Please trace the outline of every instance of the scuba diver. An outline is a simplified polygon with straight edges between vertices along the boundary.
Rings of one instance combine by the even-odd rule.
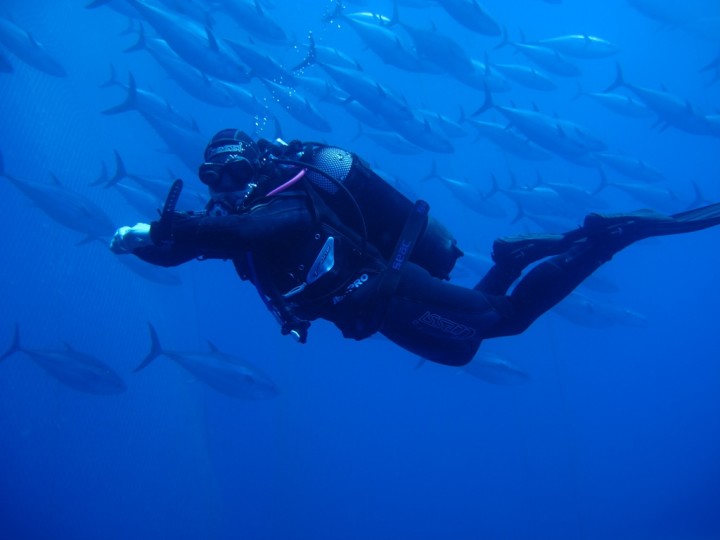
[[[174,182],[159,221],[118,228],[110,246],[115,253],[131,253],[152,264],[171,267],[195,259],[231,259],[240,278],[251,282],[281,325],[281,331],[305,343],[310,322],[321,317],[335,324],[347,338],[362,340],[378,332],[409,352],[438,363],[457,366],[470,362],[484,339],[520,334],[620,250],[643,238],[696,231],[720,224],[720,203],[668,216],[649,210],[614,215],[587,214],[581,227],[561,234],[534,234],[498,238],[492,248],[494,265],[472,290],[449,283],[449,274],[462,253],[449,230],[428,214],[429,206],[423,201],[412,202],[378,176],[357,156],[340,148],[314,143],[255,140],[240,130],[228,129],[218,132],[207,145],[198,178],[208,186],[210,198],[204,211],[176,212],[175,207],[183,181]],[[523,271],[533,263],[537,264],[523,275]]]

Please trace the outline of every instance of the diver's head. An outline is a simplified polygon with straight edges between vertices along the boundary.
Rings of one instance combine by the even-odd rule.
[[[256,143],[252,138],[242,131],[234,129],[225,129],[215,134],[205,149],[204,162],[199,168],[198,175],[200,180],[207,185],[212,196],[219,193],[232,193],[248,195],[256,185],[260,166],[260,151]]]

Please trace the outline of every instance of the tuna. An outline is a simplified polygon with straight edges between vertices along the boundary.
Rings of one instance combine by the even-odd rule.
[[[149,328],[151,340],[151,348],[148,354],[134,371],[137,372],[143,369],[159,356],[165,356],[171,359],[195,376],[199,380],[216,390],[230,397],[241,399],[265,399],[275,397],[278,393],[278,389],[271,379],[257,368],[237,357],[222,352],[210,342],[209,350],[204,352],[183,352],[166,350],[162,348],[156,331],[153,325],[149,323]]]
[[[9,349],[0,357],[0,362],[17,353],[22,353],[28,356],[39,366],[55,379],[67,386],[81,392],[100,395],[110,395],[122,393],[127,389],[123,379],[110,366],[98,359],[88,354],[80,352],[66,344],[65,348],[44,350],[26,348],[21,345],[18,326],[16,323],[13,341]]]

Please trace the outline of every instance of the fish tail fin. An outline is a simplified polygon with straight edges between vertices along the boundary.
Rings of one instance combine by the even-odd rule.
[[[116,70],[114,64],[110,64],[110,74],[107,80],[98,87],[105,88],[113,86],[117,86],[121,85],[117,78]]]
[[[582,85],[578,80],[577,84],[576,91],[575,95],[571,98],[571,101],[575,101],[585,95],[585,93],[583,89]]]
[[[605,93],[610,92],[615,89],[622,86],[626,86],[623,75],[621,67],[619,63],[620,62],[616,62],[616,74],[615,79],[604,91]]]
[[[393,3],[393,8],[391,17],[389,22],[386,26],[393,26],[401,24],[400,20],[399,9],[397,0],[393,0],[392,5]]]
[[[276,141],[278,140],[282,140],[284,139],[283,134],[283,130],[282,125],[278,117],[273,115],[274,131],[274,136]]]
[[[432,179],[440,179],[441,177],[439,173],[438,174],[437,162],[433,159],[430,172],[424,177],[420,179],[421,182],[425,182]]]
[[[18,352],[22,351],[20,343],[19,330],[19,326],[16,322],[14,332],[13,341],[11,345],[5,353],[0,356],[0,361],[4,360],[10,356]]]
[[[135,373],[143,369],[148,365],[156,358],[164,353],[158,338],[157,332],[152,324],[153,323],[148,323],[149,330],[151,341],[151,345],[150,350],[143,360],[133,371]]]
[[[332,10],[328,10],[326,14],[322,18],[322,22],[326,24],[332,22],[337,19],[342,17],[344,9],[343,3],[339,0],[335,0],[334,7]]]
[[[114,107],[105,110],[101,112],[106,115],[111,115],[134,110],[137,110],[137,86],[133,74],[129,72],[129,79],[127,89],[127,95],[125,101]]]
[[[352,140],[354,142],[362,136],[365,135],[362,124],[359,120],[357,123],[357,128],[356,133]]]
[[[467,122],[468,119],[464,109],[461,104],[459,107],[459,115],[457,121],[458,124],[462,124],[466,122]]]
[[[698,206],[712,204],[713,202],[705,197],[700,187],[696,181],[692,181],[694,197],[692,202],[690,203],[689,208],[697,208]]]
[[[492,99],[492,95],[489,88],[487,84],[485,84],[485,97],[484,102],[475,112],[471,114],[471,117],[479,116],[481,114],[494,107],[495,106]]]
[[[719,81],[720,81],[720,68],[716,68],[714,77],[704,86],[707,88],[713,85]]]
[[[500,187],[498,183],[497,178],[494,173],[491,173],[491,187],[487,194],[485,196],[486,199],[490,197],[499,192],[500,192]]]
[[[500,43],[499,43],[493,47],[493,50],[497,50],[511,44],[510,40],[509,39],[506,26],[503,25],[501,34],[502,36]]]
[[[101,170],[100,174],[97,179],[91,182],[88,186],[94,186],[103,185],[108,182],[108,175],[107,166],[104,160],[101,163]]]
[[[132,178],[132,175],[128,173],[123,161],[117,149],[113,150],[115,157],[115,164],[116,166],[114,175],[110,179],[106,178],[105,188],[109,188],[115,185],[124,178]]]
[[[121,31],[118,35],[121,36],[131,35],[138,32],[135,28],[135,21],[132,17],[128,17],[127,21],[127,25],[125,29]],[[141,26],[141,25],[138,21],[138,25]]]
[[[90,244],[94,242],[99,242],[104,243],[105,241],[104,239],[94,235],[88,235],[83,238],[74,245],[78,246],[82,246]]]
[[[718,54],[718,56],[709,62],[704,66],[697,71],[701,73],[709,71],[720,68],[720,54]]]
[[[147,44],[144,27],[141,23],[139,26],[137,41],[132,45],[124,50],[123,52],[133,52],[141,50],[147,50]]]
[[[316,50],[315,43],[312,31],[308,33],[309,44],[308,53],[304,60],[290,70],[294,73],[300,71],[309,66],[318,63]]]
[[[111,1],[109,0],[94,0],[85,6],[86,9],[94,9],[109,3]]]
[[[607,176],[601,166],[598,170],[600,178],[600,182],[598,186],[592,193],[592,195],[597,195],[607,187],[609,186]]]
[[[524,210],[518,203],[517,205],[517,213],[514,218],[509,223],[514,224],[528,217],[526,212]]]

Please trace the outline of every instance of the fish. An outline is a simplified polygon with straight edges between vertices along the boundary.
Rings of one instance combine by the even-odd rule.
[[[110,79],[104,83],[101,87],[119,86],[127,92],[125,101],[101,112],[106,115],[112,115],[135,110],[139,112],[159,118],[182,129],[193,131],[199,131],[196,121],[180,114],[162,97],[148,90],[138,88],[133,73],[129,73],[127,86],[116,79],[115,69],[112,65]]]
[[[389,152],[399,155],[418,155],[424,153],[423,149],[412,143],[397,133],[391,132],[365,132],[361,130],[358,136],[364,136],[371,140],[376,144]]]
[[[55,175],[51,175],[52,183],[43,183],[19,179],[6,173],[3,168],[1,155],[0,158],[0,177],[4,177],[29,199],[49,217],[61,225],[86,235],[82,243],[92,240],[100,240],[109,239],[116,229],[114,221],[107,215],[103,209],[88,198],[62,185]]]
[[[269,80],[263,79],[262,82],[266,87],[275,101],[294,118],[299,122],[317,131],[324,132],[328,132],[332,131],[332,126],[326,119],[305,96],[298,92],[295,88],[278,84]]]
[[[246,44],[230,40],[225,41],[235,53],[242,63],[247,65],[253,77],[269,80],[275,83],[290,86],[294,84],[295,75],[294,70],[288,70],[282,64],[266,53],[259,49],[255,43],[251,40]]]
[[[87,9],[95,9],[102,6],[107,7],[124,16],[133,19],[138,17],[138,13],[129,3],[124,0],[93,0],[84,6]]]
[[[127,0],[181,58],[198,69],[214,77],[231,82],[241,83],[248,80],[248,74],[234,52],[226,42],[217,38],[209,26],[204,26],[190,18],[148,3],[143,0]]]
[[[0,73],[11,73],[14,71],[14,67],[8,58],[4,54],[0,49]]]
[[[171,176],[165,179],[153,178],[149,178],[128,172],[121,156],[118,150],[114,148],[115,164],[115,173],[110,177],[105,163],[103,162],[100,176],[89,185],[93,186],[102,185],[106,188],[114,187],[113,186],[124,179],[128,179],[135,182],[147,192],[152,194],[159,200],[164,201],[169,189],[171,183],[174,177]]]
[[[465,49],[452,38],[440,32],[434,27],[428,30],[411,26],[400,21],[396,5],[391,23],[401,26],[411,38],[417,55],[421,58],[435,65],[443,71],[453,75],[465,75],[473,72],[475,68]]]
[[[506,31],[503,31],[503,41],[493,48],[498,49],[509,45],[540,67],[553,74],[566,77],[573,77],[580,76],[582,73],[579,67],[565,58],[553,48],[541,45],[528,43],[523,39],[519,42],[513,42],[509,40]]]
[[[112,395],[124,392],[127,387],[121,376],[105,363],[98,359],[88,354],[80,352],[67,344],[61,349],[50,350],[29,349],[21,345],[20,340],[19,327],[16,323],[13,341],[8,350],[0,356],[0,362],[17,353],[23,353],[30,357],[33,361],[55,379],[67,386],[81,392],[100,395]]]
[[[501,28],[498,22],[478,0],[437,0],[437,2],[448,14],[460,24],[474,32],[484,35],[491,36],[497,36],[501,34]]]
[[[485,100],[482,106],[470,116],[477,116],[492,108],[499,110],[507,119],[511,125],[535,143],[567,160],[582,166],[596,167],[597,162],[592,153],[605,150],[606,144],[591,134],[584,127],[577,123],[544,114],[536,110],[530,110],[494,105],[490,91],[486,87]]]
[[[650,166],[641,159],[618,154],[604,153],[595,153],[601,163],[628,177],[645,182],[652,183],[664,182],[665,178],[661,172]]]
[[[389,122],[393,119],[406,120],[412,119],[413,115],[406,102],[391,90],[364,73],[356,70],[323,64],[318,64],[352,100],[356,100],[367,108],[385,119]]]
[[[440,129],[447,137],[454,138],[461,138],[467,136],[467,130],[458,122],[434,110],[422,109],[416,109],[415,114],[423,121],[427,120],[432,126]]]
[[[650,109],[657,115],[661,125],[668,125],[693,134],[702,135],[714,135],[712,128],[706,117],[699,112],[690,102],[667,92],[634,85],[625,81],[620,64],[616,63],[616,78],[604,92],[609,92],[619,87],[625,87],[629,89]]]
[[[666,186],[657,184],[626,182],[609,182],[601,169],[601,184],[597,191],[599,192],[607,187],[614,187],[624,192],[647,207],[656,209],[661,211],[674,212],[685,206],[681,198],[677,192]]]
[[[177,272],[165,267],[155,265],[148,263],[137,257],[120,254],[111,254],[115,260],[132,272],[146,280],[157,284],[169,286],[177,286],[182,285],[182,280]]]
[[[125,52],[130,52],[143,50],[147,51],[166,72],[174,82],[188,94],[203,102],[213,106],[230,108],[236,105],[236,101],[223,82],[218,79],[209,76],[197,68],[189,64],[175,53],[165,40],[158,38],[145,38],[144,27],[141,26],[137,42],[132,46],[126,49]]]
[[[217,0],[217,4],[221,10],[228,14],[234,21],[254,37],[266,43],[273,45],[290,45],[290,40],[282,26],[275,21],[266,14],[258,0]]]
[[[216,346],[208,342],[210,350],[202,352],[182,352],[163,349],[160,343],[157,332],[152,324],[148,323],[151,340],[151,347],[149,352],[140,364],[135,368],[134,373],[146,368],[157,357],[164,356],[173,360],[200,380],[215,390],[232,398],[256,400],[273,398],[279,394],[277,386],[269,377],[257,368],[238,357],[221,352]]]
[[[427,119],[422,119],[418,118],[414,115],[410,118],[406,119],[394,118],[386,118],[387,122],[403,137],[412,143],[422,148],[432,152],[447,154],[454,153],[455,149],[451,141],[437,130],[433,129],[430,123]]]
[[[372,52],[373,52],[385,63],[406,71],[423,73],[430,72],[443,72],[437,66],[418,57],[403,37],[388,27],[390,23],[383,20],[382,16],[371,13],[344,13],[341,4],[337,3],[335,12],[330,16],[330,20],[339,19],[345,21]]]
[[[322,77],[315,77],[303,75],[296,75],[295,78],[294,88],[300,89],[312,95],[320,101],[335,105],[342,105],[349,104],[348,99],[348,95],[340,89]]]
[[[625,307],[608,302],[596,300],[577,292],[573,292],[553,308],[553,312],[574,323],[581,326],[600,329],[620,325],[636,327],[644,327],[647,323],[647,317],[640,313]]]
[[[720,137],[720,114],[716,114],[712,115],[707,115],[706,118],[714,135]]]
[[[603,58],[614,55],[620,52],[620,48],[616,45],[604,39],[587,34],[572,34],[539,40],[537,43],[550,48],[562,54],[573,57],[586,59]]]
[[[529,89],[544,91],[551,91],[557,89],[557,85],[548,76],[532,67],[519,64],[492,63],[486,58],[485,62],[489,69],[494,69],[501,72],[504,76]]]
[[[468,208],[479,214],[487,217],[500,219],[508,216],[505,208],[487,195],[482,193],[480,189],[473,185],[464,181],[443,176],[438,173],[436,163],[433,162],[432,169],[425,179],[437,179],[463,204]]]
[[[524,159],[534,161],[543,161],[551,159],[553,155],[508,126],[496,123],[476,120],[472,119],[466,119],[477,131],[477,138],[484,137],[502,149]]]
[[[497,353],[486,351],[481,349],[472,361],[460,368],[461,371],[491,384],[506,386],[514,386],[524,384],[530,381],[530,375],[526,372],[511,362],[505,357]]]
[[[674,30],[678,28],[716,42],[720,39],[720,4],[714,0],[677,0],[673,1],[645,0],[627,0],[628,4],[647,17],[660,22],[665,26]]]
[[[202,152],[207,143],[207,139],[202,134],[195,131],[181,128],[161,118],[139,111],[142,117],[165,143],[167,147],[164,151],[174,154],[187,166],[189,170],[195,172],[198,168],[201,161]]]
[[[332,103],[335,105],[342,106],[343,111],[353,117],[361,123],[359,124],[384,132],[391,131],[393,129],[381,115],[369,109],[359,102],[357,101],[351,100],[343,103]]]
[[[582,96],[587,96],[608,109],[621,115],[632,118],[648,118],[655,115],[648,107],[631,96],[609,92],[584,92],[580,86],[578,86],[578,92],[574,99],[576,99]]]
[[[487,87],[490,91],[496,93],[503,92],[507,92],[511,90],[511,86],[508,80],[499,73],[492,70],[485,63],[475,58],[471,59],[473,70],[468,73],[454,73],[455,79],[465,85],[479,90],[483,90]]]
[[[558,193],[563,200],[574,207],[583,210],[599,210],[609,208],[610,204],[601,198],[595,190],[591,191],[574,183],[556,182],[545,181],[538,172],[537,177],[539,186],[545,186]]]
[[[517,187],[514,175],[511,174],[512,180],[512,185],[508,188],[500,188],[493,173],[492,178],[493,188],[491,193],[499,192],[506,196],[516,204],[521,214],[531,214],[537,216],[549,216],[568,217],[573,215],[574,211],[567,204],[566,200],[563,199],[558,192],[546,184],[536,185],[532,187]]]
[[[0,17],[0,43],[2,44],[19,59],[36,69],[54,77],[67,77],[66,71],[59,61],[54,58],[41,43],[36,40],[28,31],[20,27],[13,22],[4,17]]]
[[[140,216],[150,216],[157,215],[159,210],[162,206],[163,200],[158,198],[153,194],[146,191],[138,187],[120,182],[115,182],[112,186],[128,203],[131,206],[139,212]]]
[[[318,61],[321,63],[343,67],[351,69],[362,70],[361,66],[357,60],[349,56],[348,54],[337,48],[319,44],[315,44],[315,51]]]

